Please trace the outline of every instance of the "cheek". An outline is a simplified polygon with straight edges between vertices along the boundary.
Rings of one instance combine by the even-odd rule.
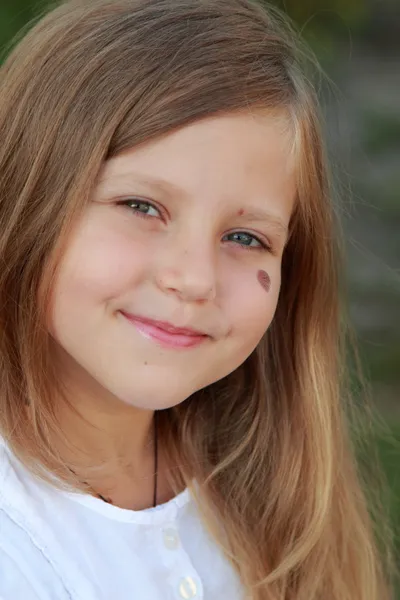
[[[231,309],[234,313],[232,320],[236,325],[236,330],[243,340],[248,339],[259,341],[269,326],[274,316],[278,300],[280,285],[280,272],[278,268],[271,268],[268,275],[268,271],[258,271],[250,270],[241,274],[240,286],[237,281],[236,292],[232,294],[232,300]]]
[[[115,234],[81,230],[72,240],[60,266],[59,274],[54,291],[54,308],[56,312],[60,310],[68,310],[72,315],[75,310],[81,314],[85,306],[89,308],[104,308],[104,304],[128,293],[133,286],[142,280],[147,270],[144,258],[148,255],[140,245],[132,243],[132,240]]]

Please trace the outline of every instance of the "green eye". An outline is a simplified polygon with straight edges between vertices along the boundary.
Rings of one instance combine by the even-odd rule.
[[[139,216],[144,217],[152,218],[157,217],[161,217],[161,214],[158,208],[151,203],[143,200],[137,199],[129,199],[118,202],[118,205],[125,206],[131,210],[131,211]],[[156,214],[150,214],[152,210]]]
[[[228,238],[235,238],[228,241],[234,241],[239,245],[246,249],[259,249],[268,250],[270,249],[267,244],[262,241],[257,237],[247,232],[233,232],[223,237]]]

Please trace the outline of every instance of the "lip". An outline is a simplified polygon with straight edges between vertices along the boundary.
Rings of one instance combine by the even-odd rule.
[[[136,327],[139,332],[146,337],[153,339],[164,346],[178,348],[186,348],[196,346],[205,341],[209,336],[206,334],[190,328],[178,328],[167,322],[149,319],[130,314],[123,311],[120,311],[123,316]]]

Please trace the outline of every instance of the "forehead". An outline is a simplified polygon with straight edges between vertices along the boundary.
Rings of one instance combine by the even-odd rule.
[[[297,163],[294,151],[294,135],[288,116],[282,111],[270,111],[258,109],[213,116],[198,120],[166,134],[129,149],[109,159],[104,165],[100,175],[100,183],[110,182],[111,180],[129,178],[133,172],[140,172],[142,179],[152,180],[156,178],[170,183],[172,187],[175,181],[185,185],[189,188],[196,184],[196,178],[201,179],[202,189],[211,182],[215,185],[218,181],[218,173],[227,187],[237,185],[240,178],[263,176],[266,181],[271,175],[292,176]]]
[[[179,210],[194,210],[190,214],[200,222],[211,217],[217,219],[234,214],[256,224],[266,223],[281,235],[287,237],[296,194],[296,164],[292,132],[288,120],[282,113],[272,114],[266,111],[244,112],[211,117],[197,121],[123,152],[107,161],[101,174],[97,193],[99,198],[135,195],[148,199],[163,201],[173,210],[179,205]]]

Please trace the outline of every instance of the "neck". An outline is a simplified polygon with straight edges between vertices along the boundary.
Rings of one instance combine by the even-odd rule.
[[[96,414],[96,419],[89,421],[87,415],[83,418],[77,414],[65,415],[63,428],[70,443],[67,452],[73,470],[80,482],[86,484],[90,493],[120,507],[139,510],[153,506],[157,503],[158,457],[157,439],[155,435],[155,414],[151,411],[137,411],[122,418],[115,415],[105,421]]]
[[[157,411],[154,414],[154,438],[153,436],[154,444],[154,481],[153,498],[153,502],[152,506],[155,507],[157,504],[157,495],[158,487],[157,483],[158,479],[158,458],[157,421]],[[116,492],[114,491],[113,498],[109,497],[104,497],[101,493],[97,491],[86,482],[83,483],[88,486],[90,493],[95,496],[107,503],[114,504],[115,500],[114,496]],[[120,506],[125,506],[126,503],[119,501]],[[145,508],[147,505],[146,506],[141,508]]]
[[[157,503],[164,503],[175,495],[169,471],[169,464],[159,435],[157,443],[157,465],[155,463],[154,410],[135,407],[122,401],[107,391],[83,369],[64,361],[59,371],[62,376],[64,393],[67,402],[61,401],[57,404],[58,420],[63,436],[57,436],[53,443],[63,461],[76,475],[81,483],[85,483],[93,493],[111,499],[112,503],[123,508],[139,510],[153,506],[154,499],[155,467],[157,466]]]
[[[61,402],[59,406],[58,418],[65,440],[57,440],[57,449],[65,462],[82,483],[86,483],[95,494],[111,499],[112,503],[123,507],[140,509],[152,506],[154,501],[155,463],[154,411],[130,406],[100,390],[89,391],[80,389],[67,394],[68,403]]]
[[[81,398],[69,406],[64,404],[59,412],[59,420],[63,431],[69,443],[70,448],[64,450],[71,454],[71,459],[83,468],[102,468],[107,469],[106,464],[113,471],[122,469],[128,469],[140,471],[140,466],[152,454],[153,446],[153,427],[154,411],[130,407],[117,400],[109,406],[104,406],[97,397],[95,405],[89,398]]]

